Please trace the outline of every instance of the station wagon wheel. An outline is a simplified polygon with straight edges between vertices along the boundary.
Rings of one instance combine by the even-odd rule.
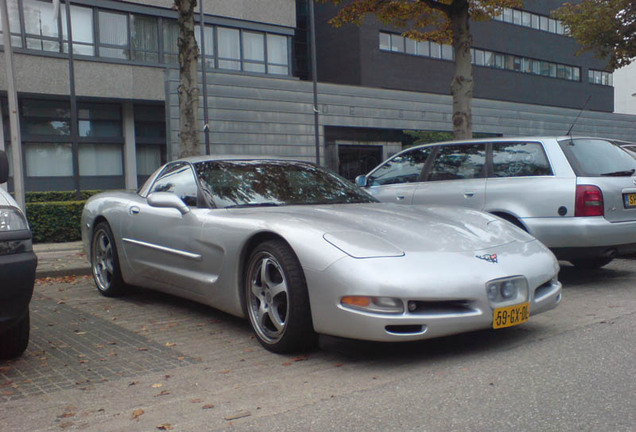
[[[99,291],[103,296],[112,297],[122,295],[125,287],[125,284],[121,275],[117,250],[112,231],[107,222],[100,222],[95,227],[92,238],[90,255],[91,267],[94,280]]]
[[[273,352],[284,353],[311,349],[317,343],[317,337],[313,329],[309,300],[304,274],[296,256],[288,245],[283,240],[273,240],[259,244],[251,254],[249,259],[244,283],[247,312],[251,325],[258,340],[265,348]]]

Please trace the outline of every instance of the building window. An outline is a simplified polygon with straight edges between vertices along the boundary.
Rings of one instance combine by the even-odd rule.
[[[26,163],[26,176],[31,177],[73,177],[72,146],[70,143],[39,143],[29,142],[24,144],[24,151]]]
[[[143,184],[150,175],[157,169],[166,162],[166,138],[165,109],[163,105],[134,105],[137,174],[139,185]]]
[[[80,140],[79,147],[79,174],[83,177],[119,177],[119,181],[123,180],[123,132],[121,108],[119,104],[88,103],[83,102],[78,105],[78,127]],[[83,179],[82,184],[88,184]]]
[[[139,15],[131,15],[130,26],[132,53],[132,57],[133,61],[159,63],[158,30],[158,20],[154,17]]]
[[[205,60],[205,64],[207,69],[213,69],[217,66],[215,65],[214,36],[214,28],[210,26],[204,26],[204,46],[205,52],[203,53]],[[202,46],[201,41],[201,27],[197,25],[194,32],[196,40],[200,50]],[[178,25],[177,27],[177,38],[178,36]],[[177,60],[178,63],[178,57]]]
[[[143,15],[85,6],[71,5],[70,13],[72,26],[73,50],[75,54],[141,63],[167,64],[178,65],[178,46],[179,28],[176,20],[148,15]],[[263,74],[286,75],[291,74],[290,61],[290,37],[286,35],[212,25],[205,25],[204,30],[205,50],[203,54],[206,67]],[[22,47],[22,40],[26,41],[26,49],[62,53],[68,53],[68,32],[66,18],[66,3],[61,4],[59,16],[54,17],[53,3],[45,0],[2,0],[7,1],[14,46]],[[195,36],[201,48],[201,29],[198,24],[195,28]],[[20,26],[21,21],[20,4],[24,12],[24,28]]]
[[[79,149],[79,168],[81,176],[123,176],[123,167],[122,144],[81,143]]]
[[[613,86],[613,80],[612,73],[604,71],[590,69],[588,72],[588,82],[592,84],[596,84],[608,86]]]
[[[536,30],[548,32],[561,35],[568,35],[567,31],[564,25],[560,21],[541,15],[530,12],[508,8],[503,8],[502,12],[498,15],[492,18],[495,20],[519,26],[531,28]]]
[[[477,66],[509,70],[527,74],[540,75],[572,81],[580,81],[580,67],[547,62],[508,54],[498,53],[486,50],[471,48],[471,62]],[[406,47],[406,54],[446,60],[454,60],[454,50],[451,45],[425,41],[418,42],[399,36],[400,40],[392,34],[380,32],[380,51],[402,52],[395,47]],[[597,78],[602,82],[608,78]],[[590,80],[597,80],[595,76]]]
[[[64,102],[47,100],[23,100],[21,105],[22,111],[21,125],[22,133],[26,136],[40,136],[44,135],[61,137],[62,136],[70,136],[71,131],[70,110],[69,104]]]
[[[244,31],[242,35],[243,57],[244,62],[243,67],[244,70],[250,72],[256,72],[265,73],[265,35],[262,33]]]
[[[22,48],[21,29],[19,13],[18,0],[7,0],[8,16],[9,20],[9,24],[11,31],[11,42],[12,46]],[[2,21],[0,18],[0,36],[2,36]]]
[[[174,21],[164,19],[162,23],[163,39],[163,62],[169,64],[178,64],[178,45],[179,29],[178,24]]]
[[[100,57],[107,57],[121,59],[129,59],[129,45],[128,16],[125,14],[99,11],[99,53]]]
[[[78,109],[79,135],[82,138],[120,138],[123,136],[122,127],[122,119],[120,106],[117,104],[93,104],[81,103]]]
[[[95,56],[94,41],[93,14],[93,8],[71,5],[71,24],[73,48],[73,53],[81,55]],[[63,39],[63,52],[68,53],[68,37],[66,17],[66,4],[60,5],[60,11]]]
[[[282,75],[289,75],[289,42],[286,36],[271,34],[267,34],[267,71],[269,74]]]
[[[59,30],[59,20],[54,18],[54,8],[52,2],[44,2],[36,0],[23,0],[24,19],[26,38],[26,48],[37,50],[55,52],[60,52]]]
[[[241,53],[240,34],[239,30],[228,28],[220,27],[217,29],[218,45],[218,66],[220,69],[241,70],[241,66],[240,62],[241,58]]]

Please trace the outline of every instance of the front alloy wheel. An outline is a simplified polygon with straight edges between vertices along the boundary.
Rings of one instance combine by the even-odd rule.
[[[110,228],[106,222],[100,222],[95,228],[92,239],[91,248],[91,265],[93,276],[99,292],[105,296],[110,297],[121,295],[125,285],[122,279],[114,237]]]
[[[280,353],[296,351],[312,348],[317,340],[313,327],[305,279],[300,265],[294,253],[286,243],[280,240],[273,240],[261,244],[252,253],[248,262],[245,285],[247,313],[254,331],[260,343],[268,350]]]

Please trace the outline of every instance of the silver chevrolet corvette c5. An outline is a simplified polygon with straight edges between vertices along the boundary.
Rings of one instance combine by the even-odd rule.
[[[82,214],[82,238],[89,255],[94,279],[100,293],[106,296],[122,295],[128,285],[146,287],[197,301],[240,317],[248,317],[258,341],[271,352],[289,352],[311,349],[317,342],[317,334],[376,341],[408,341],[443,336],[480,329],[508,327],[526,322],[530,316],[555,308],[561,300],[558,261],[544,245],[520,229],[490,214],[459,207],[409,206],[381,203],[349,182],[310,163],[277,159],[234,157],[199,157],[173,161],[160,168],[137,192],[104,192],[89,199]]]

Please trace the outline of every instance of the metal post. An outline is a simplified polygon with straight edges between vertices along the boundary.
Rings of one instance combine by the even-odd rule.
[[[310,42],[311,50],[311,64],[313,84],[313,104],[314,120],[315,142],[315,150],[316,164],[320,165],[320,136],[319,115],[318,102],[317,79],[316,39],[315,28],[314,0],[307,0],[309,9]]]
[[[74,58],[73,53],[71,13],[70,9],[71,5],[71,0],[66,0],[65,5],[67,32],[69,75],[69,92],[70,102],[71,128],[72,154],[73,176],[73,181],[77,200],[81,199],[80,181],[79,164],[79,146],[78,119],[74,72]]]
[[[21,136],[19,118],[17,91],[15,85],[15,74],[13,60],[13,54],[11,42],[11,34],[8,16],[8,9],[6,1],[0,0],[0,13],[2,21],[4,54],[6,68],[10,131],[11,136],[13,171],[13,188],[15,199],[21,209],[26,213],[22,153]]]
[[[202,84],[203,108],[204,128],[203,126],[205,141],[205,154],[210,156],[210,148],[209,125],[207,96],[207,71],[205,57],[205,36],[204,27],[203,0],[199,0],[200,28],[200,33],[201,47],[200,51],[202,72]]]

